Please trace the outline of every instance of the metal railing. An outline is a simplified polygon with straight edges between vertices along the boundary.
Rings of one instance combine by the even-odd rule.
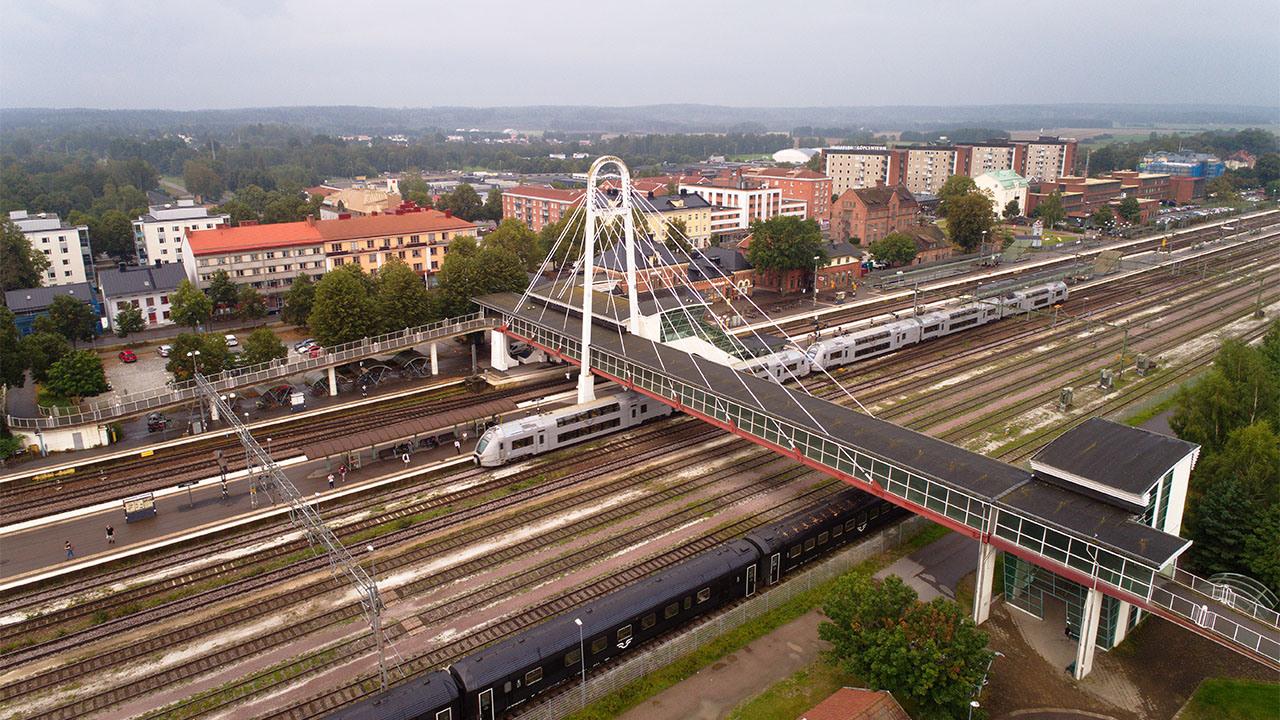
[[[897,546],[927,524],[923,518],[912,517],[887,530],[850,547],[826,561],[797,574],[784,582],[701,623],[671,639],[646,650],[601,672],[587,674],[585,682],[576,681],[548,700],[540,703],[519,714],[520,720],[552,720],[564,717],[592,702],[618,691],[647,674],[662,668],[714,640],[725,632],[756,618],[820,584],[849,571],[865,560],[879,553]]]
[[[1149,598],[1151,605],[1190,622],[1196,626],[1270,661],[1272,666],[1280,668],[1280,633],[1262,623],[1262,631],[1248,627],[1220,612],[1223,606],[1207,602],[1197,603],[1191,598],[1172,591],[1165,586],[1152,586]],[[1179,583],[1171,583],[1176,587],[1190,589]]]
[[[373,355],[399,350],[429,341],[494,327],[496,322],[477,312],[472,314],[324,348],[313,356],[289,357],[206,376],[208,383],[220,392],[290,376],[312,369],[345,363]],[[44,417],[30,418],[7,416],[10,427],[24,429],[45,429],[74,426],[110,420],[165,406],[198,399],[200,393],[194,381],[188,380],[138,393],[130,393],[125,400],[99,401],[74,409],[41,407]]]
[[[1227,584],[1214,582],[1197,576],[1176,566],[1171,582],[1231,608],[1263,624],[1280,633],[1280,613],[1243,595]]]

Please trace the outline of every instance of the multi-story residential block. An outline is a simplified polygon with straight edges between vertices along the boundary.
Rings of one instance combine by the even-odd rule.
[[[919,205],[911,193],[900,185],[888,186],[880,185],[872,188],[853,188],[842,193],[832,208],[830,228],[830,237],[837,240],[856,238],[864,245],[868,245],[895,231],[918,225]]]
[[[328,269],[353,262],[367,272],[374,273],[393,257],[403,261],[422,276],[428,285],[434,284],[434,275],[443,264],[449,243],[462,236],[476,237],[477,226],[473,223],[440,211],[413,206],[401,208],[394,213],[320,221],[314,224],[324,242],[324,250]]]
[[[186,231],[208,229],[230,223],[230,216],[226,214],[210,214],[209,207],[195,204],[194,200],[182,199],[173,204],[150,206],[147,213],[132,221],[136,254],[139,265],[159,265],[181,262],[181,244]]]
[[[1025,150],[1025,145],[1002,141],[990,141],[981,143],[973,143],[957,145],[956,173],[975,178],[985,173],[1005,170],[1016,171],[1020,166]]]
[[[522,185],[504,191],[502,195],[503,218],[514,218],[522,221],[532,230],[539,232],[547,225],[553,224],[571,213],[573,207],[580,202],[585,193],[585,189],[563,190],[550,187]]]
[[[937,195],[948,177],[957,172],[957,151],[955,147],[925,146],[906,148],[902,184],[914,195]]]
[[[1031,182],[1053,182],[1060,178],[1071,174],[1075,158],[1077,144],[1075,140],[1053,136],[1040,136],[1037,140],[1020,142],[1025,148],[1019,166],[1014,169]]]
[[[1029,183],[1014,171],[1010,170],[999,170],[984,173],[973,179],[977,188],[991,196],[993,201],[992,209],[997,215],[1001,215],[1009,202],[1016,200],[1020,215],[1025,212]]]
[[[184,265],[180,261],[154,266],[127,266],[122,263],[117,269],[103,270],[98,276],[108,327],[114,331],[116,315],[130,306],[139,310],[148,328],[174,324],[171,318],[170,296],[186,276]]]
[[[20,335],[28,335],[34,332],[34,323],[37,318],[48,314],[48,310],[57,297],[65,295],[89,304],[99,319],[104,312],[96,291],[90,283],[78,283],[32,288],[9,290],[4,293],[4,305],[15,314],[15,323]],[[101,333],[101,323],[96,326],[97,332]]]
[[[658,242],[668,243],[667,231],[668,224],[676,220],[683,222],[688,239],[694,247],[703,248],[709,246],[712,235],[711,221],[712,207],[706,200],[696,193],[692,193],[682,190],[673,195],[648,195],[645,199],[645,205],[651,205],[656,212],[647,212],[645,216],[648,223],[649,234]]]
[[[359,217],[373,214],[393,211],[404,202],[398,192],[369,187],[350,187],[326,194],[320,208],[320,219],[325,220],[337,219],[344,214],[354,217]],[[398,187],[398,181],[394,183],[387,181],[389,186]]]
[[[804,218],[824,219],[829,215],[832,192],[832,180],[825,175],[802,167],[787,168],[775,167],[771,168],[743,168],[739,173],[744,177],[757,180],[765,187],[775,187],[781,190],[783,200],[804,203]]]
[[[782,213],[783,206],[782,191],[775,187],[765,187],[761,183],[741,177],[718,177],[705,184],[689,185],[682,184],[679,188],[681,192],[697,194],[710,204],[725,211],[733,211],[736,215],[731,224],[726,222],[729,212],[718,213],[721,223],[717,224],[717,213],[713,212],[712,223],[713,234],[747,230],[752,222],[767,220]],[[802,212],[801,208],[792,205],[788,208],[791,213]]]
[[[224,225],[209,229],[187,231],[182,244],[183,262],[188,279],[202,288],[207,288],[213,275],[225,270],[234,282],[251,286],[262,294],[269,309],[280,308],[282,297],[298,274],[305,273],[317,281],[326,269],[324,242],[314,218],[298,222],[270,224],[245,224],[235,227]]]
[[[836,146],[824,150],[825,175],[831,179],[831,192],[836,195],[843,195],[848,189],[874,187],[878,184],[893,186],[901,181],[904,153],[884,146]]]
[[[42,283],[46,286],[69,285],[93,281],[93,265],[91,245],[87,225],[73,226],[66,224],[55,213],[40,213],[32,215],[25,211],[10,211],[9,218],[21,231],[33,250],[42,253],[49,263]]]
[[[1145,172],[1185,177],[1204,178],[1208,179],[1222,175],[1226,169],[1226,165],[1216,156],[1204,153],[1162,153],[1147,154],[1138,165],[1138,169]]]

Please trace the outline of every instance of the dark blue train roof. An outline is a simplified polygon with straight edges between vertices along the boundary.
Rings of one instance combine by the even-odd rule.
[[[344,707],[328,716],[328,720],[367,720],[374,717],[380,720],[407,720],[424,717],[434,720],[436,710],[447,708],[461,696],[453,676],[443,671],[434,671],[426,675],[391,688],[384,694],[375,695]]]
[[[468,692],[489,687],[513,673],[537,664],[543,659],[559,655],[578,645],[579,634],[574,617],[583,621],[583,635],[587,640],[622,623],[658,603],[696,591],[715,579],[745,567],[758,559],[759,553],[755,546],[743,540],[735,540],[699,554],[668,569],[584,604],[579,610],[558,615],[536,626],[474,653],[450,667]]]
[[[820,507],[803,510],[770,525],[758,529],[746,535],[745,539],[753,541],[766,556],[782,551],[784,547],[794,542],[794,538],[815,525],[828,522],[848,512],[880,502],[877,498],[854,488],[847,488],[830,497],[828,501]]]

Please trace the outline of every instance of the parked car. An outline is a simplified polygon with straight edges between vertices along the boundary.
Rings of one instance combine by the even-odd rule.
[[[239,345],[238,340],[234,334],[226,334],[224,336],[225,342],[228,347],[235,347]]]
[[[172,351],[172,345],[166,344],[161,344],[157,350],[158,355],[165,358],[169,357]]]
[[[319,346],[316,340],[312,338],[309,338],[294,345],[295,352],[304,356],[314,356],[312,348]]]
[[[124,363],[133,363],[137,361],[137,357],[134,351],[130,349],[121,350],[118,355],[119,360]]]
[[[148,415],[146,419],[148,432],[156,432],[165,430],[169,421],[162,413],[154,412]]]

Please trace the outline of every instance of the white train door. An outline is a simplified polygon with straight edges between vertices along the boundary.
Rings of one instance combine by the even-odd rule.
[[[494,720],[495,716],[495,710],[493,697],[494,693],[492,687],[481,692],[478,697],[478,717],[482,720]]]
[[[770,585],[776,584],[780,578],[780,553],[775,553],[770,558],[769,576],[768,581]]]
[[[747,567],[746,573],[745,592],[745,597],[749,597],[753,595],[756,589],[757,564],[752,564]]]

